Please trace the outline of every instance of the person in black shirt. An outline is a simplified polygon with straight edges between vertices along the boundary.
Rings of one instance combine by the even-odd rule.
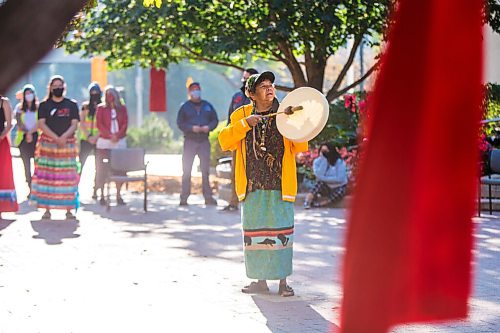
[[[78,148],[75,135],[79,120],[79,110],[76,102],[64,97],[65,83],[62,76],[57,75],[52,77],[49,82],[49,91],[46,100],[39,105],[38,126],[42,133],[35,154],[35,171],[32,182],[32,200],[36,203],[38,208],[45,208],[46,210],[41,219],[51,219],[50,209],[66,209],[66,219],[74,219],[71,209],[78,209],[78,201],[77,197],[79,177],[76,158],[78,154]]]

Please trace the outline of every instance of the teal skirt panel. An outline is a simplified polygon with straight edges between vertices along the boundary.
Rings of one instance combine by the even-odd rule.
[[[253,192],[248,193],[242,205],[242,217],[246,273],[249,278],[263,280],[274,280],[283,279],[292,274],[293,243],[294,223],[294,204],[291,202],[283,201],[281,191],[273,190],[258,190]]]

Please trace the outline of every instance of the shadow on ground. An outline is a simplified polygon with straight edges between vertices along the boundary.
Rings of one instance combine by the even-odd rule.
[[[304,301],[291,298],[287,299],[281,298],[277,296],[266,296],[256,295],[251,297],[261,312],[267,320],[266,325],[273,333],[298,332],[334,332],[338,327],[327,320],[311,307],[309,303]],[[314,323],[314,331],[311,331],[311,322]]]
[[[39,234],[33,236],[34,239],[44,239],[47,244],[51,245],[55,245],[62,244],[64,239],[70,239],[79,237],[80,235],[75,233],[79,226],[79,222],[76,220],[38,220],[30,222],[34,231]]]
[[[12,223],[16,220],[12,219],[0,219],[0,231],[6,228]],[[1,237],[1,233],[0,235]]]

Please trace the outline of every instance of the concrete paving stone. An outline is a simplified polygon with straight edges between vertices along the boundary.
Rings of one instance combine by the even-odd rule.
[[[90,161],[85,167],[80,186],[82,206],[77,215],[78,221],[64,221],[64,212],[54,213],[55,221],[39,221],[42,211],[37,211],[24,200],[27,194],[20,158],[14,158],[15,181],[21,204],[19,214],[4,214],[9,221],[0,221],[0,333],[137,332],[189,332],[193,331],[242,332],[335,332],[339,322],[341,298],[340,271],[346,225],[344,209],[331,208],[306,211],[296,208],[294,256],[294,272],[288,281],[296,291],[297,297],[285,298],[277,296],[277,282],[270,282],[271,295],[245,295],[239,290],[250,281],[245,275],[239,214],[223,214],[214,207],[205,207],[203,197],[191,196],[188,207],[178,207],[178,195],[151,194],[148,214],[142,211],[141,195],[124,193],[128,206],[114,207],[108,212],[90,198],[93,178]],[[500,332],[500,218],[487,215],[475,220],[477,238],[474,294],[470,301],[470,318],[466,321],[436,325],[404,325],[392,332]],[[150,158],[157,167],[155,172],[168,175],[179,172],[179,156],[155,157]],[[170,169],[164,171],[158,165],[166,161]]]

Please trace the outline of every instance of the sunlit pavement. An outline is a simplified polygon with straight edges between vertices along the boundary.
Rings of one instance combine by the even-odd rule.
[[[294,273],[288,280],[298,296],[290,298],[276,296],[277,282],[270,283],[271,295],[244,295],[239,289],[249,282],[244,271],[239,213],[222,213],[214,206],[205,207],[201,196],[191,196],[187,207],[178,207],[178,195],[151,194],[148,213],[142,212],[142,196],[125,193],[126,207],[114,207],[108,212],[90,198],[93,178],[90,160],[85,169],[80,186],[82,206],[77,213],[78,221],[64,221],[64,212],[53,213],[54,221],[40,221],[41,212],[28,205],[25,199],[27,194],[21,160],[14,158],[15,179],[22,208],[17,215],[7,213],[4,217],[13,221],[0,221],[0,332],[184,332],[326,332],[338,324],[338,314],[341,295],[339,275],[340,260],[344,249],[345,211],[341,209],[296,210],[296,228],[294,250]],[[475,294],[471,301],[471,317],[470,321],[432,326],[405,326],[396,332],[500,332],[500,220],[494,216],[477,219],[477,256]],[[180,156],[156,157],[150,163],[151,174],[180,175]]]

